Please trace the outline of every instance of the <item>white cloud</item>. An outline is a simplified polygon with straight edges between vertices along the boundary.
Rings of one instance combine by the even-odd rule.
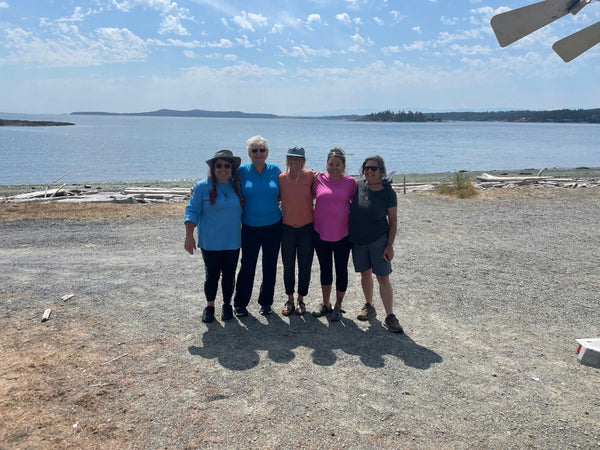
[[[378,17],[374,17],[374,21],[379,25],[382,26],[384,25],[384,21]]]
[[[301,45],[293,46],[291,50],[288,50],[282,47],[279,47],[283,55],[291,57],[300,59],[303,61],[308,62],[311,57],[325,57],[327,58],[332,56],[333,52],[329,50],[325,49],[314,49],[306,45],[302,44]]]
[[[389,12],[395,22],[399,22],[407,17],[407,16],[395,10],[393,10]]]
[[[427,49],[428,47],[427,43],[424,41],[415,41],[414,43],[408,44],[403,45],[403,49],[407,51],[423,51]]]
[[[89,8],[87,11],[83,11],[83,10],[80,6],[76,6],[74,12],[70,17],[68,17],[57,19],[57,22],[69,22],[82,21],[86,18],[85,17],[91,14],[91,10]]]
[[[414,31],[419,34],[423,34],[422,33],[420,26],[414,26],[416,27],[412,27],[412,31]]]
[[[189,35],[189,32],[181,25],[180,18],[172,15],[167,15],[163,20],[160,26],[158,31],[160,34],[164,34],[173,33],[178,35],[183,36]]]
[[[386,46],[385,48],[384,46],[381,50],[386,56],[390,54],[399,53],[401,52],[401,47],[399,46]]]
[[[467,55],[490,55],[493,51],[488,47],[479,45],[469,46],[463,46],[456,44],[450,45],[450,50],[460,54]]]
[[[268,25],[268,21],[266,17],[261,14],[249,13],[242,11],[241,15],[235,16],[233,20],[242,30],[246,30],[254,32],[256,31],[256,27],[265,27]]]
[[[314,24],[318,24],[322,23],[321,16],[318,14],[313,13],[308,16],[307,21],[306,21],[308,25]]]
[[[229,48],[233,47],[233,43],[230,40],[222,38],[217,42],[213,43],[207,43],[206,46],[211,47],[225,48]]]
[[[190,35],[187,31],[181,24],[181,19],[190,20],[195,20],[190,13],[189,9],[180,7],[177,3],[169,0],[124,0],[120,2],[117,0],[110,0],[109,5],[120,11],[127,13],[138,7],[158,11],[160,15],[164,17],[159,29],[160,34],[174,33],[180,35]]]
[[[285,26],[281,24],[274,24],[270,32],[270,34],[281,34],[285,28]]]
[[[337,14],[335,17],[338,21],[346,25],[350,25],[351,24],[351,20],[350,16],[346,13],[340,13],[342,14]]]
[[[0,4],[0,8],[9,8],[9,6],[7,2],[3,1],[1,1]]]
[[[459,18],[457,17],[447,18],[449,17],[442,16],[440,20],[444,25],[455,25],[459,23]]]
[[[254,47],[254,45],[250,43],[247,36],[245,35],[244,34],[242,38],[235,38],[236,41],[239,46],[246,48],[250,48]]]
[[[98,28],[92,37],[88,37],[80,33],[77,26],[60,23],[55,26],[53,36],[45,40],[19,28],[6,28],[2,30],[6,37],[3,43],[9,50],[9,56],[0,59],[0,65],[21,65],[37,67],[84,67],[119,62],[132,62],[144,60],[148,54],[148,44],[125,28]]]

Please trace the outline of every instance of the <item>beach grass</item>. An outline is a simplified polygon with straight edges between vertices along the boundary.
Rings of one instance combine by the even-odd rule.
[[[460,198],[470,198],[476,196],[478,193],[473,184],[473,180],[469,174],[465,172],[455,172],[450,180],[441,183],[435,187],[435,191],[440,194]]]

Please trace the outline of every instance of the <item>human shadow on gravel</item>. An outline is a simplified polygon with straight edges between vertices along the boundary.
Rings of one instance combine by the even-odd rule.
[[[267,324],[250,315],[225,322],[216,321],[207,325],[207,331],[203,333],[201,346],[192,345],[188,349],[190,354],[209,359],[217,359],[222,366],[231,370],[247,370],[256,366],[260,360],[259,351],[266,351],[268,358],[277,363],[288,363],[295,358],[295,350],[304,347],[312,350],[312,359],[315,364],[322,366],[333,366],[337,360],[336,350],[340,350],[349,355],[356,355],[365,366],[376,368],[385,367],[385,356],[395,357],[402,360],[405,365],[424,370],[443,360],[439,354],[416,343],[406,334],[395,334],[388,331],[379,320],[371,320],[367,329],[361,329],[352,319],[344,318],[339,322],[332,322],[325,318],[316,318],[309,314],[301,316],[294,315],[284,318],[276,314],[266,316]]]

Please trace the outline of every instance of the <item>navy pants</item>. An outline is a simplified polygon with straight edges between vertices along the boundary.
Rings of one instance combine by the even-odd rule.
[[[221,277],[221,285],[224,304],[230,304],[233,295],[235,283],[235,273],[239,257],[239,249],[233,250],[224,250],[212,251],[201,249],[205,267],[205,274],[204,291],[207,302],[211,302],[215,301],[218,289],[218,282]]]
[[[241,266],[238,274],[233,306],[248,306],[252,293],[259,251],[262,250],[262,281],[258,301],[260,305],[272,306],[276,279],[278,257],[281,242],[282,224],[280,220],[274,224],[258,227],[242,224],[242,251]]]
[[[311,223],[302,227],[296,228],[284,224],[283,227],[281,249],[282,260],[284,268],[284,283],[286,295],[293,295],[295,291],[295,264],[297,258],[298,264],[298,294],[305,297],[308,293],[310,281],[314,250],[313,243],[313,224]]]

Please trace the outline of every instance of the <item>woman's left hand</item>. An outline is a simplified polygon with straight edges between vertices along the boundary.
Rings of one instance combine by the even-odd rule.
[[[389,262],[391,262],[394,256],[394,252],[393,247],[391,244],[388,244],[384,250],[383,255],[384,259]]]

